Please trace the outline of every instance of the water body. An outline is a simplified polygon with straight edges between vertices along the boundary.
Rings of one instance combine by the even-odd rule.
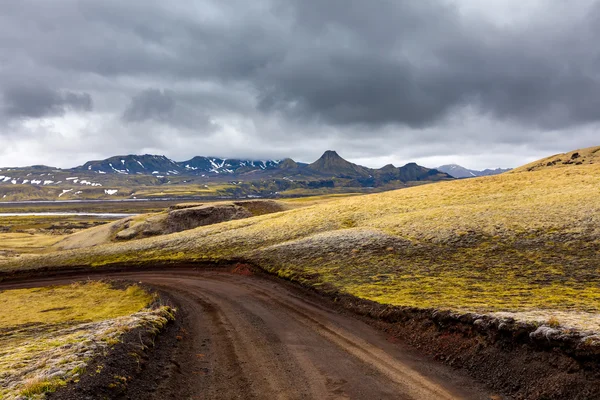
[[[74,216],[80,216],[101,218],[112,219],[118,219],[133,216],[139,215],[140,214],[126,213],[103,213],[81,212],[25,212],[21,213],[17,212],[18,213],[0,213],[0,218],[5,217],[32,216],[63,216],[67,217]]]

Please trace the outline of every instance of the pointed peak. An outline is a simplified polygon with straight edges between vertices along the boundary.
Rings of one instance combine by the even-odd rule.
[[[311,164],[308,165],[308,168],[323,173],[336,175],[359,176],[369,176],[370,174],[367,168],[354,164],[344,159],[335,151],[331,150],[326,150],[320,158]]]
[[[391,164],[388,164],[382,167],[381,170],[385,170],[396,169],[396,168],[393,164],[389,163]]]
[[[323,155],[319,158],[324,159],[328,159],[339,158],[343,158],[334,150],[328,150],[323,153]]]
[[[320,165],[318,166],[323,166],[327,165],[327,166],[343,164],[351,164],[340,156],[336,151],[332,150],[326,150],[319,159],[312,163],[311,165],[315,166]]]

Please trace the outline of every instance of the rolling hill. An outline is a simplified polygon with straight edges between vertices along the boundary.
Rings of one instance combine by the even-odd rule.
[[[600,270],[596,259],[600,248],[600,164],[581,163],[529,171],[521,169],[502,175],[444,182],[388,192],[342,199],[298,209],[202,227],[164,236],[77,250],[50,253],[42,257],[25,257],[2,264],[2,271],[36,268],[40,265],[56,268],[78,265],[102,266],[116,264],[241,261],[250,263],[287,278],[386,304],[490,313],[503,312],[523,318],[548,318],[555,315],[563,323],[600,330],[598,315],[600,308]]]
[[[514,170],[516,172],[545,170],[549,169],[571,167],[569,166],[590,165],[596,165],[600,164],[600,146],[596,146],[572,151],[555,155],[530,163]]]

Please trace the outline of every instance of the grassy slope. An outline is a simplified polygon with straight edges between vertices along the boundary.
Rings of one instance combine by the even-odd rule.
[[[208,260],[245,259],[281,275],[307,281],[315,285],[327,285],[363,298],[399,305],[482,311],[528,311],[540,309],[594,312],[600,311],[600,268],[597,257],[600,246],[600,164],[590,164],[547,169],[466,180],[439,183],[373,195],[353,197],[290,211],[210,226],[167,236],[48,255],[43,258],[25,257],[0,265],[1,270],[88,264],[100,266],[116,262],[134,262],[160,260]]]
[[[0,292],[0,385],[0,398],[34,397],[64,385],[83,371],[88,360],[119,340],[121,334],[138,326],[164,324],[167,310],[138,312],[153,302],[153,296],[135,285],[122,289],[112,288],[109,284],[100,282],[82,283],[65,286],[11,290]]]
[[[97,225],[106,223],[109,220],[91,217],[75,216],[0,216],[0,259],[7,257],[14,257],[19,254],[43,253],[49,251],[53,245],[61,240],[70,233]]]
[[[568,167],[572,165],[583,165],[600,164],[600,146],[599,146],[570,151],[570,152],[558,154],[536,161],[513,170],[513,172],[517,172],[541,170],[552,168],[561,168]]]

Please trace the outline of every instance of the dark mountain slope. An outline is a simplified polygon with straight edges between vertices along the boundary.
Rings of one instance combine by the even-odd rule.
[[[317,160],[306,167],[311,170],[323,174],[342,177],[345,176],[354,178],[363,177],[368,177],[372,176],[372,171],[368,168],[349,162],[341,157],[334,151],[328,150]]]

